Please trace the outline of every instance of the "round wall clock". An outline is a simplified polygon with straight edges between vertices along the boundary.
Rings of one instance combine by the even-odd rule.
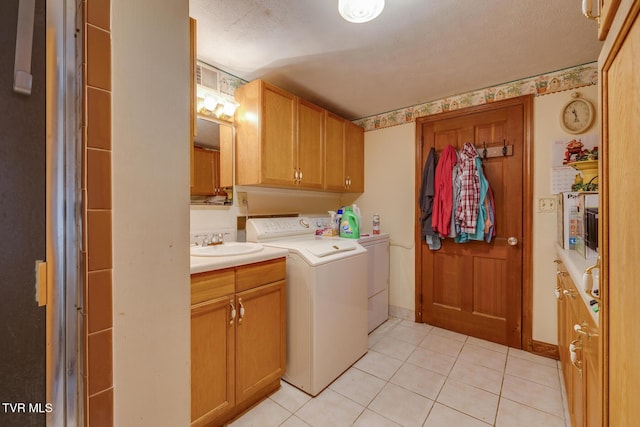
[[[560,124],[565,131],[572,134],[579,134],[584,132],[592,126],[595,116],[595,110],[593,104],[589,101],[580,97],[578,93],[572,93],[572,99],[563,106],[560,113]]]

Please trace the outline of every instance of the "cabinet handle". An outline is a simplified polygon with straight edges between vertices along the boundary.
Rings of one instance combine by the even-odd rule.
[[[561,303],[562,301],[562,297],[561,288],[557,287],[556,287],[554,291],[556,297]]]
[[[589,325],[585,322],[584,321],[581,325],[579,324],[575,324],[574,327],[574,331],[580,334],[585,335],[588,339],[592,337],[596,337],[599,335],[598,334],[594,332],[590,332],[589,327]]]
[[[240,298],[238,298],[238,303],[240,308],[239,312],[240,310],[238,321],[239,324],[242,323],[243,318],[245,313],[245,309],[242,303],[242,299]]]
[[[576,351],[582,351],[582,343],[579,339],[571,341],[569,347],[569,351],[571,364],[578,369],[581,374],[582,372],[582,360],[578,360]]]
[[[297,183],[298,181],[298,170],[296,169],[294,169],[294,182]]]
[[[565,277],[567,274],[567,272],[563,271],[557,271],[557,276],[560,277]]]
[[[564,290],[563,293],[564,295],[569,296],[572,298],[574,298],[576,297],[576,293],[568,290]]]
[[[229,322],[230,325],[232,325],[236,317],[236,309],[232,299],[231,301],[230,299],[229,305],[231,309],[231,318]]]
[[[303,173],[301,169],[299,171],[299,181],[300,183],[303,179]]]

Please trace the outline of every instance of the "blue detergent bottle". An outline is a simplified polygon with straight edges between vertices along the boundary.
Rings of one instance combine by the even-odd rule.
[[[340,237],[345,238],[359,239],[360,237],[359,228],[360,224],[357,215],[353,211],[351,207],[347,206],[343,212],[340,224],[340,232],[339,230]]]

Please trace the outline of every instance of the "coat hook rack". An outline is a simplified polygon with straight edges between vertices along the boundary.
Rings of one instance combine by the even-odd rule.
[[[483,160],[486,160],[490,158],[512,156],[514,148],[512,144],[507,144],[506,139],[504,137],[502,143],[498,142],[492,143],[497,145],[488,147],[486,141],[483,141],[482,148],[476,146],[476,149]]]

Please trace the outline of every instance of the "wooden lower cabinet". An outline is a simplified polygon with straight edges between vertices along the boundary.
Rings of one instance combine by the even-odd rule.
[[[569,275],[563,263],[558,261],[557,290],[558,296],[558,338],[563,378],[567,395],[568,411],[571,417],[571,423],[572,427],[593,426],[601,426],[602,418],[602,389],[601,366],[599,354],[599,330],[592,318],[575,284]]]
[[[217,271],[192,275],[191,336],[191,426],[218,426],[230,420],[280,387],[280,378],[284,373],[286,362],[286,324],[285,259],[280,259]]]

